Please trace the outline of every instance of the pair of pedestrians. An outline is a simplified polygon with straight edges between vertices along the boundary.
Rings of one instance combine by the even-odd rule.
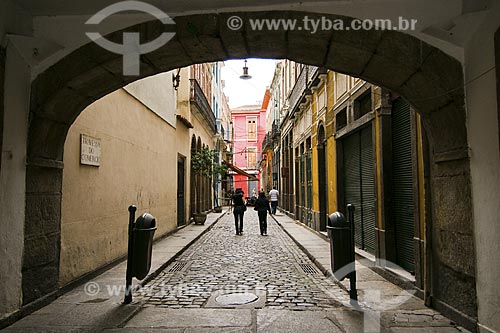
[[[236,235],[242,235],[243,229],[243,218],[246,207],[244,203],[243,198],[244,192],[239,188],[238,188],[232,198],[234,207],[233,212],[235,220]],[[254,210],[258,211],[260,230],[261,235],[267,235],[267,212],[271,213],[270,204],[264,192],[260,192],[259,196],[255,202]]]

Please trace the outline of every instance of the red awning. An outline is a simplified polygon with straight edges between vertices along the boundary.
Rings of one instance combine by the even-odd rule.
[[[248,177],[251,180],[258,180],[258,178],[254,175],[248,173],[241,169],[226,161],[223,162],[232,170],[238,174]]]

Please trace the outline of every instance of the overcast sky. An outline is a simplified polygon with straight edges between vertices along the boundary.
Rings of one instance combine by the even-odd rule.
[[[225,80],[225,87],[224,91],[229,100],[229,105],[231,109],[242,105],[259,104],[262,102],[265,92],[266,87],[270,86],[274,73],[275,65],[276,61],[267,59],[248,59],[249,74],[253,78],[249,80],[243,80],[238,77],[243,74],[244,60],[233,60],[225,61],[225,65],[222,70],[222,79]]]

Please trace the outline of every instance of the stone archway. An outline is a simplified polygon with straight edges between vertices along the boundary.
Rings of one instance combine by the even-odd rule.
[[[269,12],[210,14],[179,17],[175,19],[177,32],[175,38],[162,48],[141,57],[141,77],[122,77],[122,57],[109,52],[92,43],[87,44],[69,55],[41,74],[32,84],[27,170],[25,244],[23,267],[23,303],[28,303],[57,290],[60,242],[62,160],[64,143],[69,127],[84,108],[105,95],[137,79],[192,64],[236,58],[287,58],[297,62],[319,66],[357,77],[399,93],[420,113],[429,136],[432,156],[431,185],[434,260],[433,279],[433,294],[436,307],[451,308],[456,314],[463,313],[474,321],[476,317],[475,271],[469,162],[466,130],[462,66],[458,61],[414,37],[394,31],[324,31],[313,34],[307,31],[253,31],[247,24],[240,32],[227,29],[226,20],[233,15],[239,15],[246,23],[251,18],[287,18],[301,20],[306,14],[311,18],[322,18],[319,14],[284,11]],[[125,30],[139,32],[143,40],[151,40],[164,30],[164,26],[154,20]],[[121,42],[122,30],[109,35],[108,39]],[[328,15],[330,19],[352,20],[350,18]]]

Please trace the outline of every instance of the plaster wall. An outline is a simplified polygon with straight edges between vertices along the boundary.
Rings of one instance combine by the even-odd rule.
[[[152,77],[134,82],[122,88],[138,100],[170,125],[174,127],[176,126],[176,107],[177,103],[176,94],[172,84],[171,85],[172,79],[173,71],[159,74]]]
[[[200,137],[201,139],[202,146],[207,145],[212,150],[214,146],[213,133],[210,128],[206,125],[206,121],[204,120],[200,120],[197,116],[193,115],[192,110],[191,112],[192,116],[191,117],[191,123],[192,123],[194,127],[191,131],[195,136],[197,141]],[[196,106],[192,106],[193,109]]]
[[[476,277],[479,325],[482,332],[500,332],[500,286],[497,281],[500,274],[500,265],[498,265],[498,256],[500,252],[500,225],[499,221],[500,211],[500,152],[498,132],[498,111],[497,98],[495,70],[494,35],[499,26],[500,4],[496,3],[476,35],[471,40],[467,46],[465,55],[466,59],[465,74],[467,107],[468,111],[467,120],[470,152],[471,158],[470,163],[472,182],[472,191],[476,252]]]
[[[63,184],[61,238],[60,284],[65,285],[83,274],[96,269],[125,254],[127,249],[128,205],[135,204],[138,208],[137,215],[148,212],[156,217],[158,229],[155,236],[158,237],[176,228],[177,218],[176,191],[171,191],[172,184],[177,183],[177,153],[188,156],[189,148],[189,133],[182,125],[178,131],[143,104],[158,106],[161,101],[166,103],[163,112],[174,114],[175,98],[168,98],[168,93],[140,97],[144,104],[127,92],[132,87],[126,87],[108,95],[86,108],[69,130],[65,145]],[[101,165],[97,167],[80,164],[80,134],[84,134],[101,139]],[[145,86],[162,82],[160,76],[144,80]],[[168,90],[168,85],[163,84],[164,89]],[[163,78],[168,77],[168,72]]]

